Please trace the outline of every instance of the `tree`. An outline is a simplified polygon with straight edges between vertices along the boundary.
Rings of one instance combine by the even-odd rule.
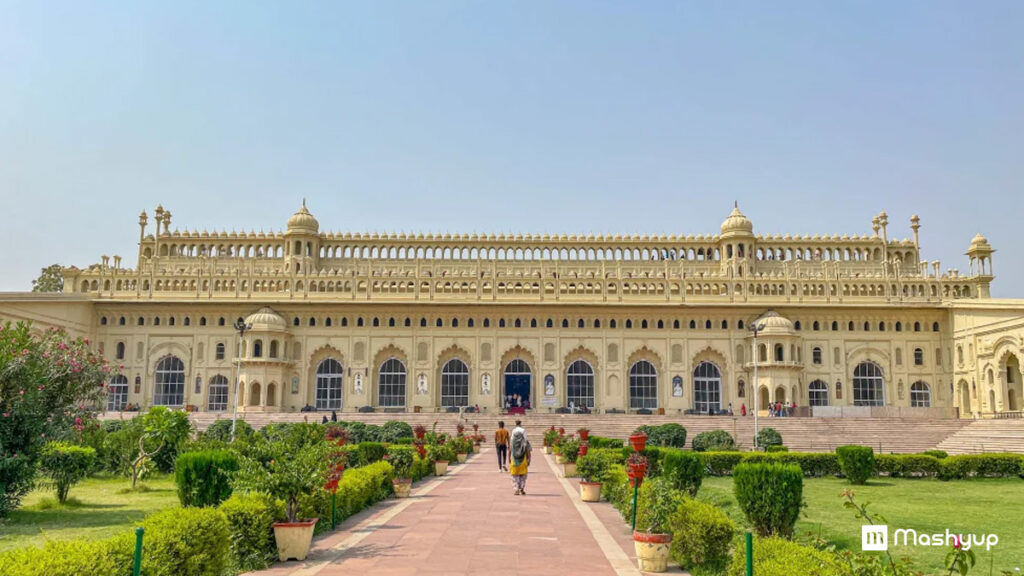
[[[53,264],[42,269],[39,277],[32,281],[32,292],[63,292],[64,281],[63,276],[63,267],[59,264]]]
[[[97,452],[92,448],[61,442],[51,442],[45,446],[41,452],[40,463],[40,468],[51,480],[57,491],[58,501],[62,504],[66,502],[70,487],[88,476],[94,465]]]
[[[130,464],[130,474],[132,481],[132,488],[135,488],[143,466],[153,459],[157,454],[171,446],[176,446],[188,438],[191,430],[191,425],[185,413],[172,411],[162,406],[154,406],[146,414],[140,417],[140,432],[136,441],[137,451]]]
[[[47,441],[66,435],[89,406],[99,405],[112,368],[89,349],[88,340],[70,338],[61,330],[51,329],[42,334],[33,334],[28,323],[0,325],[0,517],[4,517],[18,506],[24,495],[30,490],[35,477],[40,452]]]

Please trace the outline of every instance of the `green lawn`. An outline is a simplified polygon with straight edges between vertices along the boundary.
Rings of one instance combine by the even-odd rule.
[[[161,509],[179,506],[173,476],[152,476],[142,483],[147,489],[130,492],[130,479],[121,477],[103,476],[87,479],[72,487],[69,494],[70,505],[59,506],[56,502],[55,492],[51,489],[35,490],[27,496],[22,507],[5,520],[0,521],[0,551],[27,546],[38,546],[49,540],[61,540],[81,537],[97,539],[128,531],[138,521],[148,514]]]
[[[975,549],[978,563],[972,574],[989,575],[990,564],[997,576],[1001,570],[1014,571],[1017,567],[1024,573],[1024,481],[1015,478],[942,482],[937,480],[875,479],[865,486],[852,487],[841,479],[805,479],[804,494],[806,508],[797,525],[798,539],[807,539],[807,531],[821,535],[841,548],[860,550],[861,526],[863,522],[855,517],[854,512],[843,507],[842,491],[853,487],[858,503],[870,503],[868,511],[884,515],[890,527],[890,549],[896,557],[909,556],[915,567],[928,573],[941,568],[947,547],[892,546],[893,531],[897,528],[913,528],[919,533],[944,533],[947,527],[953,532],[999,535],[999,544],[989,552],[983,547]],[[745,521],[733,495],[732,478],[706,478],[698,497],[723,507],[732,518],[743,525]]]

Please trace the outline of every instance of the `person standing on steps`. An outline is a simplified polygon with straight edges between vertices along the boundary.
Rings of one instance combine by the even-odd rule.
[[[508,446],[510,437],[509,432],[504,426],[504,421],[498,421],[498,428],[495,433],[495,443],[499,467],[499,471],[508,471]]]
[[[525,489],[527,476],[531,455],[531,446],[527,438],[526,431],[522,426],[520,420],[516,420],[516,425],[511,434],[511,460],[512,464],[510,468],[514,489],[514,495],[526,495]]]

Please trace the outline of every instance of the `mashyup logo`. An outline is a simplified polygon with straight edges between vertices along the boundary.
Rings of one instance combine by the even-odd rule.
[[[918,533],[915,529],[901,528],[893,532],[892,544],[904,546],[929,546],[956,547],[968,550],[985,546],[986,551],[997,545],[999,541],[998,534],[960,534],[951,532],[947,527],[944,533]],[[885,525],[862,525],[862,551],[887,551],[889,546],[889,527]]]

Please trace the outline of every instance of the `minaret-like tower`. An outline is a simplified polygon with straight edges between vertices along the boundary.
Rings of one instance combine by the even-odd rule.
[[[320,249],[319,224],[315,217],[309,212],[303,199],[302,205],[298,211],[288,219],[285,235],[285,261],[287,269],[292,273],[303,273],[318,270],[319,251]]]
[[[978,297],[983,298],[990,298],[990,284],[994,277],[991,256],[995,251],[988,242],[986,238],[979,233],[972,239],[969,250],[966,253],[970,261],[970,266],[971,276],[977,279]]]

